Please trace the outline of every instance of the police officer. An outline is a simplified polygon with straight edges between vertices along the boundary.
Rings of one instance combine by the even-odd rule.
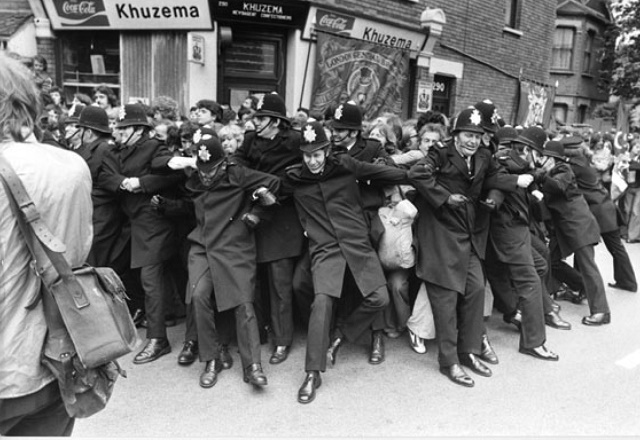
[[[265,269],[269,292],[271,311],[271,324],[274,336],[274,349],[269,361],[272,364],[279,364],[287,359],[293,338],[293,306],[294,276],[306,246],[301,226],[292,199],[281,199],[279,205],[269,208],[257,214],[261,220],[256,230],[257,254],[257,262]],[[233,157],[237,162],[256,170],[282,177],[287,167],[301,163],[300,133],[292,129],[283,99],[276,92],[265,95],[259,100],[254,118],[255,131],[246,133],[243,143],[238,149]]]
[[[636,276],[625,247],[622,242],[617,217],[617,211],[609,193],[602,184],[595,169],[589,164],[589,160],[584,154],[582,137],[572,136],[561,139],[571,167],[576,177],[577,184],[599,226],[601,236],[606,247],[613,259],[615,283],[609,283],[610,287],[636,292],[637,288]]]
[[[345,154],[331,156],[331,145],[320,123],[314,121],[303,126],[303,139],[301,147],[304,163],[290,169],[286,175],[286,182],[294,188],[294,198],[302,224],[310,239],[310,251],[315,295],[308,330],[305,368],[307,375],[298,393],[298,402],[305,404],[314,400],[316,389],[321,385],[320,372],[325,371],[327,360],[334,365],[339,348],[345,340],[356,341],[365,333],[389,301],[385,278],[376,253],[368,239],[365,216],[361,207],[359,190],[355,179],[383,180],[388,183],[401,183],[406,181],[406,172],[400,169],[361,162]],[[333,305],[354,284],[355,290],[362,300],[348,315],[337,319],[336,329],[330,344],[329,340]]]
[[[564,148],[560,142],[548,141],[542,150],[536,148],[532,151],[535,162],[539,170],[536,174],[536,181],[544,195],[545,203],[549,210],[554,231],[550,244],[552,262],[572,255],[584,281],[584,288],[589,303],[590,315],[583,318],[582,323],[591,326],[598,326],[610,323],[611,318],[603,281],[594,257],[594,247],[598,242],[600,233],[598,225],[578,187],[574,173],[564,157]]]
[[[452,128],[452,138],[443,147],[430,149],[427,157],[409,169],[409,179],[419,193],[415,203],[419,213],[416,229],[418,249],[417,276],[425,282],[433,310],[439,354],[440,371],[456,384],[472,387],[475,383],[466,373],[460,364],[483,376],[491,376],[491,370],[478,359],[482,347],[484,290],[485,282],[481,260],[485,257],[486,235],[484,230],[488,225],[477,224],[482,192],[492,188],[500,189],[510,193],[517,187],[526,187],[531,183],[532,177],[525,178],[506,174],[495,162],[489,149],[480,147],[483,131],[480,112],[475,107],[461,111]]]
[[[171,348],[166,334],[165,317],[165,302],[170,296],[169,288],[174,285],[166,263],[173,255],[177,247],[175,233],[172,222],[152,207],[151,200],[154,195],[161,194],[166,190],[175,188],[183,179],[182,173],[171,175],[159,175],[151,173],[151,162],[162,150],[163,143],[148,136],[152,126],[148,121],[143,107],[139,104],[128,104],[121,108],[116,126],[121,142],[119,146],[106,154],[100,179],[100,184],[118,198],[123,211],[131,222],[131,268],[140,268],[140,278],[145,294],[145,305],[147,321],[147,342],[142,351],[135,356],[133,362],[139,364],[153,361],[170,352]]]
[[[335,154],[347,154],[353,158],[363,162],[394,165],[383,145],[377,140],[363,137],[362,132],[363,112],[353,100],[336,106],[330,125],[332,135],[331,139]],[[384,191],[380,185],[366,180],[359,180],[358,184],[366,221],[368,228],[370,241],[376,250],[381,237],[384,232],[384,227],[378,215],[378,210],[385,202]],[[384,361],[385,353],[384,340],[385,316],[381,313],[379,317],[372,323],[372,341],[369,362],[373,364],[378,364]],[[357,306],[353,302],[359,302],[360,298],[353,296],[346,299],[338,313],[350,310]]]

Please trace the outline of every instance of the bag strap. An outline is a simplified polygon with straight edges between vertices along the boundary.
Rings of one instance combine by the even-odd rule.
[[[66,246],[50,231],[27,192],[22,182],[2,152],[0,150],[0,176],[12,209],[36,266],[36,272],[39,276],[43,276],[43,269],[37,262],[37,256],[34,245],[33,234],[37,238],[44,251],[61,278],[67,283],[74,284],[74,288],[70,290],[76,306],[80,308],[88,306],[89,302],[72,269],[62,253],[66,250]],[[51,281],[43,278],[46,286],[50,287]]]

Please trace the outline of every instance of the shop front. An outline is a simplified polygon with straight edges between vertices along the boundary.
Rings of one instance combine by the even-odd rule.
[[[228,103],[233,109],[237,109],[249,94],[261,94],[276,91],[289,101],[287,108],[291,111],[291,96],[288,96],[287,84],[290,66],[298,61],[291,56],[289,49],[296,39],[296,31],[303,27],[310,5],[303,1],[268,0],[264,1],[214,0],[211,5],[219,32],[218,76],[217,95],[219,102]]]
[[[131,0],[127,2],[113,2],[106,0],[42,0],[56,37],[56,70],[58,74],[57,82],[62,84],[65,95],[69,101],[75,93],[83,93],[91,96],[93,88],[102,84],[108,85],[119,97],[122,102],[139,101],[149,103],[157,96],[166,95],[176,99],[184,111],[190,107],[192,87],[209,84],[216,77],[215,62],[206,62],[204,54],[207,44],[214,55],[216,41],[211,14],[207,0]]]

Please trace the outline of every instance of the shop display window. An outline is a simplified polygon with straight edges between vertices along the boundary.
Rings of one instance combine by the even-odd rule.
[[[93,87],[103,84],[108,85],[120,97],[120,55],[119,32],[66,32],[61,34],[60,41],[60,48],[63,86],[67,102],[71,102],[75,93],[82,93],[92,96]]]

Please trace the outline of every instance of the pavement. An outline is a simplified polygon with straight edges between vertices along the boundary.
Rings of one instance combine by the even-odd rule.
[[[277,366],[269,365],[270,346],[262,345],[263,366],[270,384],[260,391],[243,382],[239,356],[233,346],[234,367],[222,372],[214,388],[204,389],[197,384],[204,364],[181,367],[175,362],[183,341],[184,323],[168,329],[173,352],[149,364],[135,366],[132,362],[135,352],[121,359],[121,364],[129,376],[119,379],[107,408],[94,416],[76,421],[74,436],[90,438],[147,437],[159,438],[222,437],[435,437],[454,436],[491,437],[640,436],[640,294],[607,288],[607,295],[612,312],[612,324],[601,327],[586,327],[579,322],[588,312],[588,306],[562,302],[561,315],[574,326],[569,332],[547,328],[547,347],[560,355],[560,362],[546,362],[518,353],[518,335],[514,327],[503,322],[501,314],[495,312],[487,321],[488,334],[500,360],[499,365],[490,365],[494,376],[487,378],[469,373],[476,382],[475,388],[465,388],[454,384],[438,372],[435,341],[427,342],[428,352],[422,355],[412,352],[406,333],[397,339],[386,339],[386,361],[379,365],[368,365],[368,345],[347,344],[341,347],[336,366],[322,375],[323,382],[314,402],[305,406],[297,402],[297,392],[304,378],[305,339],[303,328],[297,331],[289,360]],[[596,256],[605,284],[613,281],[612,259],[602,244],[596,247]],[[627,248],[636,271],[640,276],[640,244],[627,244]]]

